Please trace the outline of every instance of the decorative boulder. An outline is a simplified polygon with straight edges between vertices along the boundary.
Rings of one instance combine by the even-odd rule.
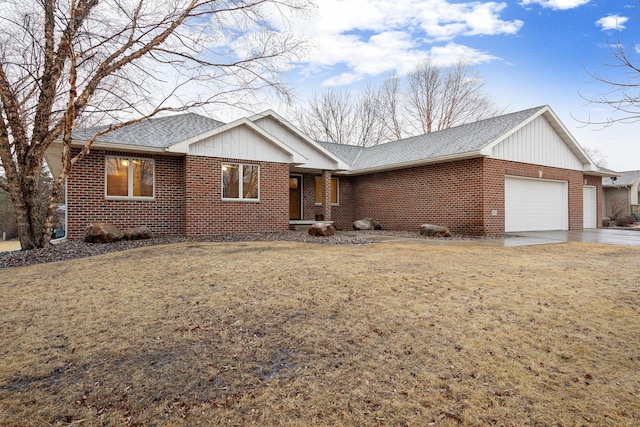
[[[124,236],[123,232],[112,224],[104,223],[93,223],[86,227],[84,234],[84,241],[90,243],[109,243],[122,240]]]
[[[354,221],[352,226],[354,230],[381,230],[382,228],[380,224],[377,220],[370,218],[365,218],[363,219]]]
[[[308,231],[309,235],[314,236],[332,236],[335,234],[335,230],[332,224],[324,223],[318,222],[320,223],[315,223],[310,227]]]
[[[432,237],[451,237],[450,231],[445,227],[429,224],[424,224],[420,226],[420,230],[419,234],[422,235]]]
[[[129,240],[134,240],[151,239],[152,235],[151,230],[146,226],[142,226],[130,229],[125,232],[124,239]]]
[[[380,222],[372,218],[366,218],[363,220],[368,221],[372,224],[374,230],[381,230],[382,228]]]

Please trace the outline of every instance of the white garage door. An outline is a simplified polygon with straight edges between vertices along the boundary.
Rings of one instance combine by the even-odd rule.
[[[585,186],[583,190],[583,228],[590,229],[597,228],[597,216],[596,193],[596,186]]]
[[[548,230],[568,230],[568,186],[566,181],[558,181],[512,177],[505,177],[505,232]]]

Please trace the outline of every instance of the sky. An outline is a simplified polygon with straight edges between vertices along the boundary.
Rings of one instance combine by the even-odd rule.
[[[290,23],[294,32],[308,39],[313,48],[290,69],[285,78],[301,97],[330,86],[356,90],[369,83],[377,84],[392,73],[405,75],[426,59],[445,67],[462,59],[472,64],[485,80],[485,89],[497,104],[511,112],[549,104],[570,132],[582,146],[598,150],[605,156],[607,167],[619,171],[640,169],[640,122],[629,124],[617,124],[607,128],[582,123],[590,120],[597,121],[611,115],[611,111],[583,99],[600,95],[606,88],[596,82],[590,74],[619,72],[610,67],[602,67],[609,58],[608,41],[621,41],[626,48],[640,41],[640,3],[636,0],[525,0],[503,1],[421,0],[317,0],[317,8],[307,16]]]

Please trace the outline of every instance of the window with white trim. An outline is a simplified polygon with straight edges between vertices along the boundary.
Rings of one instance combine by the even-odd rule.
[[[339,179],[332,176],[331,181],[331,205],[339,205]],[[323,183],[322,181],[322,177],[315,177],[315,205],[322,205],[322,187]]]
[[[259,201],[260,166],[253,164],[222,163],[222,198],[228,200]]]
[[[127,157],[105,156],[105,194],[107,199],[128,199],[151,200],[154,198],[155,190],[155,163],[153,159],[148,159]]]

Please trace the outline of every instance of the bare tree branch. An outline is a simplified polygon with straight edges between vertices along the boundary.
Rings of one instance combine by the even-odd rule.
[[[47,230],[65,179],[73,166],[87,154],[99,134],[90,139],[74,158],[71,154],[71,132],[80,125],[115,119],[121,123],[118,127],[148,118],[162,111],[178,111],[217,103],[248,108],[248,95],[266,89],[286,97],[290,94],[278,77],[284,65],[304,49],[304,44],[286,31],[273,29],[268,21],[272,15],[304,13],[311,0],[175,0],[164,2],[137,0],[28,0],[20,2],[5,2],[0,20],[0,160],[7,178],[7,187],[15,208],[22,249],[44,246],[48,243]],[[57,139],[62,141],[63,153],[61,174],[54,178],[48,202],[48,216],[43,226],[36,212],[45,150]]]
[[[601,72],[587,71],[596,82],[604,85],[606,89],[599,95],[593,96],[580,95],[590,103],[603,106],[611,113],[606,118],[602,119],[589,118],[585,120],[575,119],[587,125],[596,125],[602,128],[608,127],[616,123],[635,123],[640,121],[640,51],[637,44],[630,43],[626,44],[621,40],[621,28],[617,28],[616,40],[612,42],[607,39],[607,43],[609,50],[608,58],[600,61],[605,71]]]

